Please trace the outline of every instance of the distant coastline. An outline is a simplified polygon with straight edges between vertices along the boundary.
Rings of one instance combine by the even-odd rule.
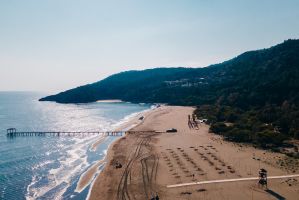
[[[98,100],[95,102],[104,103],[120,103],[124,101],[117,99],[108,99],[106,100]]]

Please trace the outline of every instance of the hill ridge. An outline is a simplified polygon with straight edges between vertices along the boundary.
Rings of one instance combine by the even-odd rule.
[[[281,144],[287,138],[299,138],[299,40],[292,39],[270,48],[246,52],[228,61],[202,68],[186,68],[182,67],[170,68],[157,68],[138,71],[134,70],[118,73],[97,82],[79,87],[54,95],[39,99],[43,101],[55,101],[61,103],[85,103],[108,99],[118,99],[135,103],[166,103],[172,105],[197,106],[196,114],[200,118],[207,118],[213,132],[223,135],[231,140],[246,142],[252,142],[262,146]],[[228,127],[227,122],[234,125]]]

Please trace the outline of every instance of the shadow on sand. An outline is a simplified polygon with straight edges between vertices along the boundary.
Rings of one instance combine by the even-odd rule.
[[[275,197],[276,199],[281,200],[285,200],[285,198],[279,194],[273,191],[273,190],[268,189],[266,190],[265,191]]]

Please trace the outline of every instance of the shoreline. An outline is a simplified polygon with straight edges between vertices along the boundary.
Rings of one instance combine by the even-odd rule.
[[[135,199],[148,199],[157,194],[159,194],[160,199],[200,199],[204,198],[215,199],[253,199],[273,199],[272,195],[257,187],[256,181],[206,185],[200,186],[192,186],[172,189],[165,187],[168,185],[181,184],[196,181],[202,181],[232,179],[255,177],[261,167],[266,168],[271,176],[284,175],[299,172],[299,165],[294,163],[286,168],[281,167],[276,161],[280,160],[285,161],[287,158],[283,155],[278,153],[270,152],[252,147],[226,141],[219,136],[209,132],[209,127],[204,124],[199,124],[198,130],[188,127],[187,122],[188,115],[193,113],[194,108],[189,107],[171,106],[163,106],[148,113],[147,117],[139,124],[130,130],[139,131],[145,130],[153,132],[149,133],[143,133],[129,134],[114,141],[109,147],[106,157],[106,166],[94,181],[89,193],[88,199],[92,200],[99,199],[126,199],[130,196],[134,195]],[[295,199],[299,192],[299,178],[288,178],[290,179],[271,180],[270,189],[288,199]],[[179,131],[176,133],[157,133],[156,131],[164,131],[171,128],[175,128]],[[122,163],[122,168],[118,169],[115,167],[115,163]]]
[[[88,193],[86,199],[90,199],[89,198],[94,183],[97,178],[101,173],[105,167],[107,163],[107,157],[109,150],[113,144],[123,137],[125,136],[123,136],[116,139],[110,144],[109,144],[105,155],[102,159],[95,162],[90,165],[87,170],[82,173],[79,178],[79,181],[77,182],[75,191],[79,193],[83,191],[88,187],[90,187],[88,191]],[[113,131],[125,131],[130,130],[135,127],[142,123],[142,120],[138,120],[142,115],[144,118],[152,111],[156,109],[156,107],[153,107],[137,113],[133,113],[124,118],[125,121],[127,117],[130,118],[126,121],[118,125],[117,124]],[[90,148],[91,151],[96,151],[99,145],[107,139],[106,137],[101,137],[98,139],[94,141]],[[112,102],[110,103],[114,103],[116,102]]]

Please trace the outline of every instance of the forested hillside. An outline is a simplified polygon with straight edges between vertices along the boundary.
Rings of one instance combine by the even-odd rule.
[[[298,107],[299,97],[299,40],[289,40],[270,48],[261,50],[246,52],[228,61],[203,68],[159,68],[140,71],[128,71],[113,75],[101,81],[69,90],[55,95],[42,98],[41,101],[55,101],[61,103],[83,103],[106,99],[120,99],[124,101],[151,103],[166,103],[174,105],[187,105],[198,106],[197,115],[204,118],[208,118],[211,125],[211,130],[227,137],[228,139],[247,142],[254,142],[262,146],[273,145],[279,145],[285,138],[294,137],[299,137],[299,111]]]

